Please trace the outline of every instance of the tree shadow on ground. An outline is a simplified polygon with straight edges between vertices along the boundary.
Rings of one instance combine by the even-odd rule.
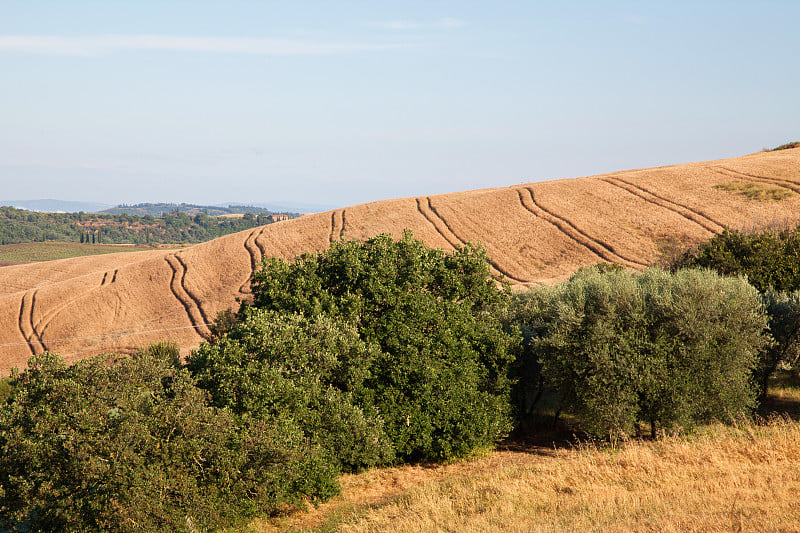
[[[800,421],[800,374],[794,372],[781,374],[772,379],[770,385],[768,394],[757,410],[757,414],[763,418],[767,419],[775,416],[786,416],[795,421]]]

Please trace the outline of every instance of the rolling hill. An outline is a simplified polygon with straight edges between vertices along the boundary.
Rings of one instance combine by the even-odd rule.
[[[368,203],[263,226],[179,250],[157,250],[86,257],[0,268],[0,374],[7,375],[12,367],[23,367],[30,356],[46,349],[62,354],[68,361],[103,352],[129,352],[158,340],[173,339],[186,354],[205,338],[218,311],[238,307],[237,299],[248,297],[250,275],[264,255],[290,259],[304,252],[318,250],[341,238],[365,239],[385,231],[399,236],[406,227],[430,245],[448,250],[469,241],[481,242],[490,253],[493,273],[520,287],[563,280],[581,266],[609,261],[637,270],[655,262],[666,249],[700,243],[727,228],[741,229],[800,223],[800,148],[771,152],[762,152],[732,159],[623,171],[602,175],[424,197],[407,198]]]

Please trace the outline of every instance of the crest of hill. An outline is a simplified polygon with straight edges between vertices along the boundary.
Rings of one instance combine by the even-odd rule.
[[[797,224],[800,220],[800,148],[753,154],[732,159],[623,171],[597,176],[375,202],[310,215],[233,234],[177,251],[161,250],[103,255],[0,268],[0,373],[7,374],[12,367],[23,367],[30,355],[49,349],[71,361],[101,352],[129,352],[159,340],[175,340],[186,354],[209,334],[208,325],[221,310],[238,307],[238,299],[248,297],[250,276],[264,255],[291,259],[302,253],[325,249],[334,241],[344,238],[363,240],[384,232],[399,237],[407,227],[430,246],[451,250],[469,241],[482,243],[492,260],[492,272],[519,287],[564,280],[580,267],[600,262],[614,262],[631,269],[642,269],[658,260],[664,250],[674,245],[690,246],[706,240],[726,228],[745,229],[772,224]],[[777,194],[752,195],[753,188]]]

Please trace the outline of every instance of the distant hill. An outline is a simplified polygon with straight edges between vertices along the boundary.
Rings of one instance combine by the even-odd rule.
[[[76,212],[95,213],[112,207],[108,204],[93,202],[67,201],[50,199],[39,199],[37,200],[0,200],[0,206],[9,206],[30,211],[45,212]]]
[[[332,210],[344,206],[329,204],[318,204],[298,202],[271,202],[269,203],[261,203],[251,204],[254,206],[268,209],[274,212],[285,213],[318,213]],[[241,206],[237,203],[232,202],[227,204],[215,205],[215,207],[220,207],[220,205],[226,205],[231,208]]]
[[[265,207],[250,205],[213,206],[183,203],[141,203],[131,205],[123,204],[103,210],[102,213],[113,214],[125,214],[143,216],[148,215],[157,217],[176,212],[185,213],[192,216],[202,213],[213,216],[251,213],[255,215],[263,214],[267,215],[274,214],[284,214],[297,215],[297,213],[283,210],[271,210]]]

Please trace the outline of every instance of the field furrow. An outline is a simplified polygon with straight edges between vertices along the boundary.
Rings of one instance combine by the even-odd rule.
[[[711,219],[705,215],[693,209],[651,192],[630,182],[617,177],[602,178],[603,181],[628,192],[652,204],[671,211],[695,223],[713,234],[718,234],[724,229],[723,225]]]
[[[760,176],[754,174],[746,173],[722,166],[718,166],[714,167],[708,167],[713,171],[725,176],[740,179],[757,183],[767,184],[790,190],[791,192],[800,193],[800,184],[797,183],[790,180]]]
[[[198,301],[186,290],[185,285],[186,268],[183,262],[178,258],[176,254],[172,254],[164,258],[172,271],[172,277],[170,283],[170,289],[175,298],[181,303],[185,310],[191,324],[196,327],[198,332],[206,339],[210,337],[210,331],[206,325],[208,322],[202,311]]]
[[[261,258],[261,251],[256,242],[255,242],[258,235],[263,229],[253,229],[244,241],[244,247],[248,253],[250,260],[251,271],[247,278],[243,281],[238,290],[239,294],[248,294],[250,285],[253,278],[253,273],[256,269]]]
[[[330,233],[329,242],[332,243],[336,241],[341,239],[344,228],[343,219],[343,213],[337,210],[331,211],[331,229]]]
[[[20,332],[25,340],[32,355],[36,355],[37,352],[32,342],[33,338],[32,328],[29,323],[27,325],[25,321],[30,319],[29,311],[26,310],[26,304],[29,293],[25,292],[20,300],[20,304],[18,316],[18,322],[17,324]]]
[[[432,203],[430,197],[426,197],[426,202],[428,211],[432,216],[436,220],[446,228],[446,233],[450,234],[458,242],[458,246],[463,245],[470,241],[458,235],[450,224],[441,214]],[[491,269],[497,278],[503,276],[519,283],[529,283],[530,280],[523,279],[512,274],[495,260],[490,258]],[[436,230],[443,234],[438,225]]]
[[[624,256],[616,252],[611,245],[589,235],[567,219],[546,208],[536,201],[534,192],[532,188],[528,187],[523,189],[518,189],[517,192],[521,203],[529,212],[550,224],[574,241],[589,250],[603,260],[616,263],[620,263],[635,268],[643,268],[648,264],[633,258]]]
[[[434,228],[438,234],[448,242],[453,249],[457,248],[463,244],[452,232],[448,230],[446,225],[437,217],[433,213],[430,207],[430,199],[426,196],[425,199],[417,198],[416,201],[417,209]]]

